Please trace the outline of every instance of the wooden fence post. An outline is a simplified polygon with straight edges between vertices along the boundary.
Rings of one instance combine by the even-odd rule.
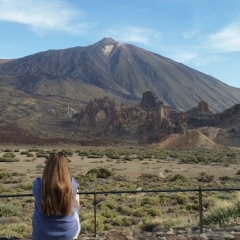
[[[96,217],[97,213],[97,208],[96,204],[97,206],[96,197],[96,192],[94,189],[94,228],[95,238],[97,235],[97,215]]]
[[[199,220],[200,232],[203,233],[203,211],[202,196],[202,190],[200,185],[199,187]]]

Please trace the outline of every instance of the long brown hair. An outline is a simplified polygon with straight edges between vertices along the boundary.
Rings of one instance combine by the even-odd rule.
[[[72,212],[72,199],[73,195],[70,175],[68,163],[66,157],[62,153],[58,153],[54,152],[56,153],[51,153],[46,163],[43,173],[42,177],[41,198],[41,206],[43,214],[47,216],[54,215],[70,215]]]

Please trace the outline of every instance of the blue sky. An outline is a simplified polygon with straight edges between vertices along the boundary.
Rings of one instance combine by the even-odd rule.
[[[167,57],[214,77],[231,86],[240,88],[240,0],[0,0],[0,59],[19,58],[42,51],[90,45],[106,37],[110,37],[119,42],[126,42]]]

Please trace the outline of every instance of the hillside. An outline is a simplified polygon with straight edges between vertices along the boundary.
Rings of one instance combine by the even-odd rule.
[[[132,45],[119,43],[110,38],[105,38],[92,45],[59,50],[51,50],[30,55],[22,58],[9,60],[0,60],[0,130],[2,142],[26,142],[30,143],[45,142],[63,142],[67,141],[86,144],[92,142],[99,144],[114,141],[132,141],[146,143],[157,141],[170,134],[184,134],[189,130],[210,126],[221,128],[216,138],[218,142],[224,142],[228,145],[238,145],[239,129],[239,115],[240,89],[231,87],[212,77],[157,54]],[[150,94],[144,101],[142,97],[146,92],[154,92],[154,97]],[[146,102],[149,96],[151,101]],[[206,135],[211,134],[204,130]]]
[[[212,77],[155,53],[150,52],[130,44],[125,44],[119,43],[110,38],[106,38],[92,45],[84,47],[75,47],[67,49],[46,51],[10,61],[0,64],[0,83],[1,89],[12,94],[17,90],[21,93],[28,94],[28,98],[36,95],[40,97],[44,100],[62,104],[61,100],[70,102],[68,103],[74,107],[78,105],[84,105],[93,98],[100,98],[106,96],[113,98],[119,103],[130,104],[138,103],[144,91],[154,91],[159,99],[161,99],[168,105],[175,110],[186,111],[194,107],[202,100],[207,101],[213,112],[220,112],[240,102],[240,89],[231,87]]]
[[[199,131],[190,131],[184,135],[175,134],[169,135],[167,136],[158,143],[151,145],[154,147],[161,149],[190,149],[195,148],[212,149],[220,147],[217,143],[212,140]]]
[[[141,101],[137,104],[127,106],[118,104],[115,100],[107,97],[91,100],[87,105],[76,112],[70,108],[63,109],[54,109],[44,112],[34,108],[34,104],[37,100],[25,102],[30,106],[27,110],[22,102],[15,103],[16,107],[11,110],[13,103],[1,111],[5,114],[0,115],[1,124],[0,129],[0,142],[5,143],[32,144],[36,145],[49,144],[59,144],[96,145],[111,145],[116,143],[137,144],[145,145],[152,144],[161,148],[214,148],[220,145],[240,147],[239,139],[240,137],[240,104],[232,107],[220,113],[212,113],[209,109],[208,103],[203,101],[199,102],[198,106],[186,112],[182,112],[176,111],[157,98],[153,92],[149,91],[143,93]],[[15,110],[15,119],[8,120]],[[52,104],[45,102],[46,106]]]

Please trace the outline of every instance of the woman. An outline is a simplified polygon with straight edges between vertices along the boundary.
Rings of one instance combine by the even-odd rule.
[[[32,221],[33,230],[32,235],[32,240],[52,240],[50,239],[64,240],[77,239],[80,232],[79,209],[79,196],[77,193],[78,189],[75,179],[70,177],[69,167],[67,160],[62,153],[51,153],[48,159],[41,178],[36,178],[33,184],[33,193],[35,200],[35,208]]]

